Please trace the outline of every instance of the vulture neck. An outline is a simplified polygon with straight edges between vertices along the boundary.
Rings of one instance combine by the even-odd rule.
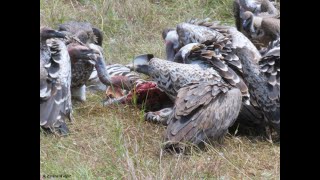
[[[95,67],[97,71],[99,79],[102,83],[108,86],[112,85],[112,82],[110,77],[107,71],[106,66],[104,59],[100,56],[99,58],[98,56],[96,63],[95,62]]]

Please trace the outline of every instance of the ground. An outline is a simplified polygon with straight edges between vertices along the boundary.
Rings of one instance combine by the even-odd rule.
[[[229,134],[221,145],[209,145],[205,151],[193,150],[189,155],[172,155],[161,151],[162,137],[165,128],[160,125],[150,123],[143,121],[143,111],[132,105],[120,105],[112,107],[103,107],[101,102],[104,97],[104,93],[89,93],[87,103],[74,103],[74,122],[68,123],[71,133],[68,137],[61,137],[40,132],[40,170],[42,175],[67,175],[71,179],[206,179],[280,179],[280,144],[271,143],[259,137],[240,136],[236,134]],[[232,13],[232,0],[160,0],[156,1],[138,0],[94,0],[90,1],[48,0],[40,0],[40,24],[55,28],[60,23],[70,20],[87,21],[101,29],[104,33],[103,47],[106,60],[108,64],[117,63],[127,64],[137,55],[147,53],[152,53],[161,58],[165,58],[164,43],[161,38],[161,30],[166,27],[173,27],[178,23],[193,17],[198,18],[210,18],[230,25],[234,24]]]

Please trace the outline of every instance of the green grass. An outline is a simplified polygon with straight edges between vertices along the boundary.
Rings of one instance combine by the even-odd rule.
[[[75,122],[68,124],[71,134],[66,137],[60,137],[40,132],[40,167],[42,175],[55,175],[64,174],[71,175],[70,179],[200,179],[280,179],[280,144],[273,144],[258,138],[228,135],[222,145],[209,146],[206,151],[193,151],[188,155],[170,155],[161,151],[162,137],[165,128],[159,125],[146,122],[142,118],[142,111],[133,106],[123,105],[111,107],[103,107],[101,101],[104,97],[103,93],[93,94],[89,92],[87,103],[74,103],[74,112]],[[144,53],[152,53],[161,58],[165,58],[164,45],[161,35],[162,28],[173,27],[178,23],[193,17],[198,18],[209,18],[229,24],[234,24],[232,13],[232,0],[160,0],[158,4],[154,1],[138,0],[83,0],[79,1],[57,0],[40,0],[40,9],[41,19],[40,24],[55,28],[60,23],[71,20],[87,21],[104,31],[103,47],[107,63],[129,63],[134,56]]]

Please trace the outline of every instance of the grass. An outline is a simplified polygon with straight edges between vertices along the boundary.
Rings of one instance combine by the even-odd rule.
[[[206,151],[193,151],[188,155],[170,155],[161,151],[162,137],[165,128],[159,125],[146,122],[142,118],[143,112],[134,106],[122,105],[111,107],[103,107],[101,101],[104,97],[103,93],[88,93],[88,100],[84,103],[74,103],[74,113],[75,121],[69,124],[71,134],[65,138],[40,132],[40,169],[42,175],[70,175],[70,179],[218,179],[280,179],[280,145],[270,143],[258,137],[252,137],[228,135],[223,145],[209,145]],[[166,27],[173,27],[178,23],[193,17],[200,18],[208,17],[229,24],[234,24],[232,13],[232,0],[160,0],[158,4],[154,1],[140,0],[91,0],[72,1],[64,0],[40,0],[40,24],[56,28],[58,24],[71,20],[87,21],[104,31],[103,47],[107,63],[127,63],[136,55],[146,53],[152,53],[161,58],[165,57],[164,46],[161,36],[162,29]]]

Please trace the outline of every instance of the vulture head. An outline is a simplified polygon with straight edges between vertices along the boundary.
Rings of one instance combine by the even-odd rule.
[[[70,56],[72,62],[74,62],[78,60],[88,60],[90,63],[95,64],[95,62],[94,60],[96,59],[97,53],[94,49],[91,49],[85,46],[74,43],[68,45],[68,52]]]
[[[179,46],[179,38],[177,33],[175,29],[171,28],[167,28],[162,31],[162,38],[164,39],[166,47],[166,52],[167,60],[168,60],[172,61],[177,50]]]
[[[148,75],[149,75],[149,62],[153,57],[154,59],[154,55],[152,54],[142,54],[144,55],[140,55],[136,57],[135,57],[132,63],[133,64],[128,64],[127,67],[131,69],[129,70],[134,70],[134,71]]]

